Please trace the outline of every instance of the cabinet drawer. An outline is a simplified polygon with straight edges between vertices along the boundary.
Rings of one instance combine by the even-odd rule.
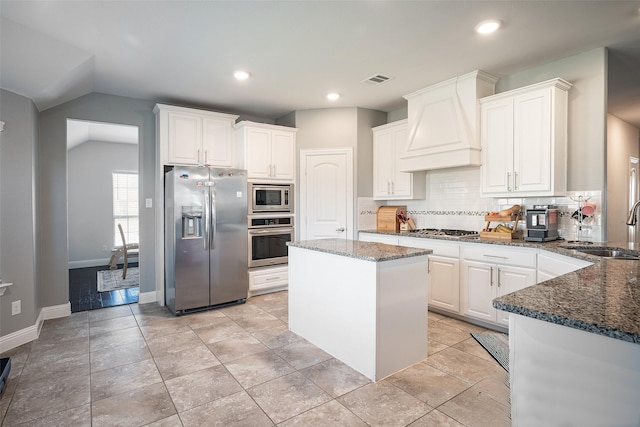
[[[536,268],[536,260],[537,256],[536,251],[524,248],[511,247],[507,248],[498,247],[498,245],[467,244],[461,247],[462,257],[466,260],[475,260],[489,263]]]
[[[288,269],[285,267],[271,270],[267,270],[259,272],[254,273],[250,271],[250,276],[252,284],[257,287],[264,285],[267,285],[275,283],[288,282]]]
[[[420,248],[423,249],[433,249],[433,255],[446,257],[459,258],[460,252],[460,244],[456,242],[451,242],[433,239],[410,237],[400,237],[399,241],[399,245],[403,246]]]
[[[268,267],[263,269],[251,270],[249,272],[249,296],[253,296],[287,289],[288,283],[288,265],[277,267]]]

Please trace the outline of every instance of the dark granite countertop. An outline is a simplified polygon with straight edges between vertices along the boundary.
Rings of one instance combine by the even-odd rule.
[[[322,252],[368,261],[379,262],[431,254],[433,250],[398,246],[379,243],[365,242],[341,239],[320,239],[318,240],[288,242],[287,246],[297,247]]]
[[[495,308],[549,322],[611,337],[640,345],[640,261],[609,259],[578,252],[583,248],[609,248],[640,255],[640,248],[633,244],[613,242],[570,243],[563,240],[541,243],[529,242],[518,240],[509,242],[486,240],[475,237],[457,239],[444,236],[430,236],[425,238],[457,241],[461,243],[479,243],[540,249],[594,263],[587,267],[497,298],[492,302]],[[407,233],[396,233],[369,231],[364,232],[421,238],[423,236]]]

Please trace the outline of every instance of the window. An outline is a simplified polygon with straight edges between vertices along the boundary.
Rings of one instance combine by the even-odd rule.
[[[138,174],[125,172],[113,172],[113,214],[114,246],[122,246],[122,240],[117,225],[121,223],[127,244],[132,243],[139,243],[139,222],[138,199]]]

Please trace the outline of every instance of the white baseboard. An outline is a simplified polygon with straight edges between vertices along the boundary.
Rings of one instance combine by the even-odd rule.
[[[39,315],[34,325],[28,327],[12,333],[8,335],[0,337],[0,353],[10,350],[24,344],[28,343],[37,339],[40,333],[40,331],[45,320],[69,316],[71,313],[71,307],[70,303],[56,305],[58,306],[43,307],[40,311]]]
[[[69,301],[68,303],[59,305],[46,307],[42,308],[41,313],[43,320],[55,319],[57,318],[66,317],[71,315],[71,305]]]
[[[138,302],[140,304],[152,303],[157,301],[157,296],[156,291],[152,291],[150,292],[141,292],[139,293]]]

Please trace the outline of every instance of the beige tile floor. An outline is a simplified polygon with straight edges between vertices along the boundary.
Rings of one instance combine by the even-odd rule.
[[[246,304],[178,317],[154,304],[121,306],[74,314],[68,318],[46,321],[37,340],[7,352],[12,359],[12,369],[7,388],[0,401],[0,419],[2,426],[26,425],[31,426],[263,426],[508,426],[510,406],[504,371],[468,334],[483,328],[433,313],[429,313],[429,356],[423,361],[384,380],[375,383],[289,331],[287,325],[287,292],[280,292],[251,298]]]

